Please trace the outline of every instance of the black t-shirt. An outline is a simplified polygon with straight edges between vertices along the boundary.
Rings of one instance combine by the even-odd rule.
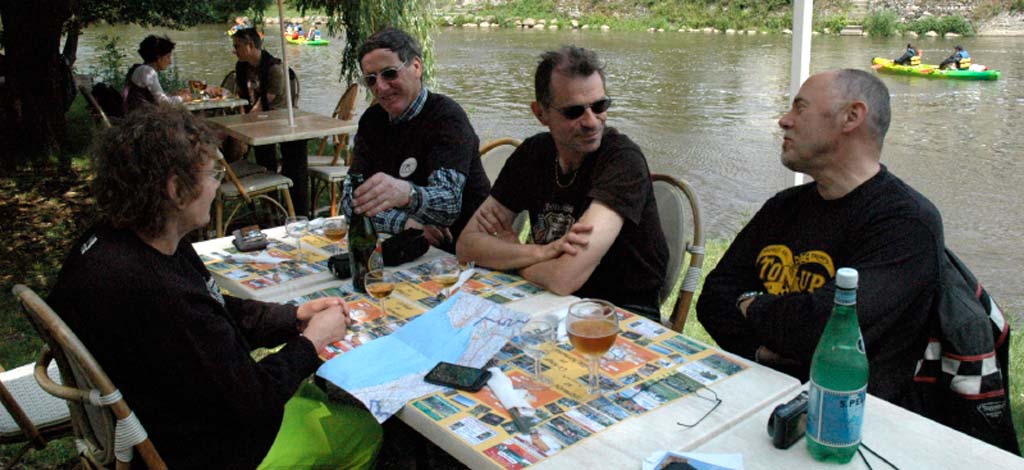
[[[550,133],[538,134],[524,141],[509,158],[496,181],[491,194],[497,201],[515,212],[529,210],[534,243],[544,244],[560,238],[580,218],[594,200],[600,201],[617,212],[624,220],[620,233],[587,281],[574,295],[604,299],[622,306],[632,305],[658,309],[660,290],[665,278],[668,249],[661,227],[649,171],[645,158],[637,145],[614,129],[608,128],[604,134],[600,148],[586,157],[573,178],[565,174],[557,185],[556,146]]]
[[[355,145],[355,157],[349,173],[360,173],[368,177],[379,172],[409,181],[419,186],[426,186],[431,173],[440,168],[454,169],[467,177],[463,190],[460,214],[450,229],[456,240],[471,216],[486,198],[490,189],[490,184],[479,157],[479,140],[464,111],[455,101],[441,94],[430,92],[420,113],[406,123],[390,124],[387,112],[379,105],[371,106],[361,117]]]

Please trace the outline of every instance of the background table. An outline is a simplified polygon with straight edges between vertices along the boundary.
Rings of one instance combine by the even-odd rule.
[[[186,101],[182,104],[190,111],[195,112],[205,110],[223,109],[228,108],[233,108],[249,104],[248,100],[235,97],[234,98],[214,99],[191,101]]]
[[[1024,459],[869,394],[866,405],[862,440],[873,450],[901,469],[947,468],[952,469],[1024,469]],[[766,431],[766,424],[775,406],[790,400],[798,394],[793,391],[724,433],[700,445],[680,446],[676,449],[716,453],[742,453],[744,457],[744,468],[748,470],[789,468],[810,469],[836,469],[840,466],[814,461],[806,450],[806,441],[801,439],[788,449],[782,450],[774,448]],[[863,452],[874,469],[886,469],[891,468],[868,451]],[[849,464],[840,468],[867,469],[860,456],[855,456]]]
[[[355,132],[359,124],[353,120],[345,121],[299,110],[294,110],[295,126],[289,126],[287,109],[276,109],[268,112],[253,113],[207,118],[208,122],[223,130],[231,136],[250,145],[257,146],[308,139]]]

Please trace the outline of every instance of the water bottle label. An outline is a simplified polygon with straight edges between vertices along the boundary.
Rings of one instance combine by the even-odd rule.
[[[835,304],[844,305],[856,305],[856,289],[848,289],[836,288],[834,300]]]
[[[858,390],[852,391],[836,391],[823,388],[811,380],[809,390],[809,402],[806,432],[808,437],[821,444],[834,447],[845,447],[860,443],[866,395],[866,385]]]

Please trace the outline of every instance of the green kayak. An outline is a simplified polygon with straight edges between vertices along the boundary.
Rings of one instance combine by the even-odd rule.
[[[314,46],[319,46],[328,45],[329,41],[324,39],[316,40],[309,40],[302,38],[294,39],[290,37],[286,37],[287,42],[292,44]]]
[[[918,76],[934,78],[965,80],[997,80],[1001,73],[997,70],[993,70],[981,65],[973,65],[971,69],[967,70],[949,69],[940,70],[937,65],[923,64],[915,66],[901,65],[894,64],[892,60],[883,58],[875,57],[872,62],[872,67],[881,72],[903,75]]]

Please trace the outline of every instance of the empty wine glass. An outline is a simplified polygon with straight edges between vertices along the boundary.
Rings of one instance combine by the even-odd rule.
[[[309,222],[307,216],[297,216],[295,217],[287,217],[285,221],[285,226],[286,232],[289,237],[295,238],[297,248],[296,259],[299,261],[304,261],[301,239],[308,232]]]
[[[589,379],[588,394],[593,395],[601,393],[600,375],[599,367],[600,359],[614,344],[619,330],[617,317],[614,305],[604,300],[590,299],[583,299],[570,305],[566,322],[567,331],[571,342],[575,349],[588,358],[589,366]]]
[[[522,350],[529,357],[533,359],[533,369],[530,382],[523,384],[523,388],[531,390],[545,389],[551,383],[549,379],[543,377],[541,360],[549,352],[555,341],[557,333],[557,319],[549,314],[532,318],[523,328],[518,335],[513,338],[513,343]]]
[[[391,294],[395,287],[395,284],[391,274],[383,269],[376,269],[367,272],[364,277],[366,292],[372,297],[378,300],[382,314],[386,314],[386,310],[384,300]]]
[[[444,258],[435,261],[431,267],[431,275],[433,280],[440,284],[443,288],[437,297],[443,298],[451,295],[450,289],[458,280],[460,273],[460,268],[456,259],[452,258]]]

